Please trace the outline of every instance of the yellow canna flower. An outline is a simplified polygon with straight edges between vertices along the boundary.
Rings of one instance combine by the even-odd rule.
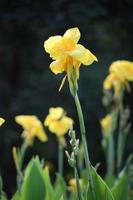
[[[108,113],[105,117],[100,120],[100,122],[102,130],[103,135],[106,139],[109,135],[112,123],[112,116],[109,114]]]
[[[65,32],[63,36],[58,36],[60,35],[49,37],[44,43],[44,47],[46,52],[50,54],[50,56],[54,61],[50,64],[50,68],[51,70],[54,74],[58,74],[64,72],[66,72],[68,77],[68,79],[73,68],[77,69],[76,70],[77,75],[76,77],[78,80],[79,76],[79,68],[81,64],[85,65],[89,65],[93,63],[95,61],[97,61],[97,59],[90,51],[80,44],[78,44],[78,42],[80,38],[80,32],[78,28],[70,28]]]
[[[73,192],[75,193],[76,191],[77,193],[77,189],[76,180],[77,179],[73,178],[69,180],[69,189]],[[81,188],[83,188],[83,180],[81,179],[79,179],[79,183]]]
[[[120,93],[122,89],[129,88],[129,85],[127,81],[124,82],[119,79],[119,77],[114,73],[110,73],[105,79],[103,83],[103,88],[106,90],[114,89],[115,95],[118,96],[119,96]]]
[[[133,81],[133,62],[128,61],[124,60],[119,60],[121,61],[116,61],[111,64],[110,68],[110,72],[112,72],[116,74],[119,78],[120,80],[124,82],[127,81]]]
[[[15,121],[22,126],[24,130],[22,136],[26,141],[29,145],[32,145],[34,138],[37,137],[40,141],[45,142],[48,140],[47,136],[43,128],[43,126],[41,122],[36,116],[32,115],[19,115],[15,117]]]
[[[119,96],[122,89],[128,89],[126,90],[130,91],[130,87],[128,82],[131,81],[133,81],[133,62],[128,62],[130,61],[121,60],[123,61],[116,61],[111,64],[110,69],[109,68],[110,73],[106,78],[103,83],[104,90],[105,89],[111,89],[113,88],[115,92],[115,95],[118,96]]]
[[[45,119],[44,121],[44,125],[48,127],[50,131],[56,135],[57,137],[61,137],[68,132],[68,130],[72,127],[73,123],[73,120],[71,118],[67,117],[65,112],[63,108],[62,107],[58,107],[54,108],[53,107],[49,109],[49,113]]]
[[[6,121],[4,119],[0,117],[0,126]]]

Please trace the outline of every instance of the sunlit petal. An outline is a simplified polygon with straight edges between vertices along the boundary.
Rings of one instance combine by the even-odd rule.
[[[93,63],[95,61],[97,61],[97,59],[94,54],[92,54],[89,50],[82,46],[83,45],[78,44],[76,49],[74,51],[70,51],[69,54],[71,56],[75,58],[83,64],[85,65],[89,65]]]
[[[69,38],[75,42],[76,44],[79,40],[81,35],[79,30],[76,26],[76,28],[71,28],[67,30],[63,36],[63,37],[68,38]]]
[[[51,71],[55,74],[58,74],[64,72],[65,70],[65,65],[64,60],[55,60],[57,61],[53,61],[50,65],[50,67]]]

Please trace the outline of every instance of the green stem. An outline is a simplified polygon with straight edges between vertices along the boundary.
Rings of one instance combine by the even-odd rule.
[[[76,181],[77,188],[78,198],[77,199],[79,200],[83,200],[81,192],[80,184],[79,179],[77,168],[75,165],[74,170]]]
[[[114,173],[114,142],[113,133],[111,133],[108,140],[108,144],[107,155],[107,174],[109,175],[113,175]]]
[[[119,118],[119,131],[118,136],[117,151],[117,173],[119,173],[121,169],[123,158],[124,152],[125,142],[125,138],[126,140],[125,136],[122,125],[121,126],[121,121],[124,110],[123,105],[123,94],[124,94],[122,91],[119,101],[120,101],[120,105]]]
[[[117,172],[119,173],[121,169],[123,159],[124,151],[125,143],[125,139],[126,139],[124,134],[122,130],[120,130],[118,137],[118,141],[117,156]]]
[[[105,152],[107,163],[107,175],[114,175],[115,163],[115,150],[114,139],[114,135],[117,125],[118,115],[118,111],[113,109],[112,108],[111,114],[111,118],[112,120],[109,132],[109,136],[107,140],[108,144],[106,149],[105,147]]]
[[[84,121],[82,110],[81,106],[77,93],[76,94],[74,98],[77,110],[79,121],[81,134],[83,147],[84,151],[85,162],[88,173],[88,178],[90,186],[94,199],[95,199],[94,187],[93,180],[91,172],[91,164],[89,159],[89,155],[87,146],[86,137],[86,133]]]
[[[28,145],[26,142],[24,142],[21,147],[20,152],[20,170],[21,170],[23,165],[24,159],[24,158]]]
[[[63,174],[63,163],[64,159],[63,150],[64,149],[63,146],[59,140],[58,143],[58,152],[59,150],[58,155],[58,171],[62,176]]]

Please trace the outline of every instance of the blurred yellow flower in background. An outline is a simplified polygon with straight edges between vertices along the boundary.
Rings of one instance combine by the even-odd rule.
[[[49,114],[47,116],[44,121],[44,125],[48,127],[50,132],[54,133],[57,137],[61,137],[67,133],[70,128],[71,128],[73,124],[73,120],[69,117],[67,117],[65,112],[63,108],[61,107],[51,107],[49,110]]]
[[[46,52],[50,54],[50,56],[54,61],[50,64],[50,68],[54,74],[63,73],[61,72],[66,72],[69,79],[69,76],[74,66],[75,70],[76,68],[77,80],[79,76],[79,68],[81,64],[85,65],[89,65],[93,63],[95,61],[97,61],[97,59],[90,51],[80,44],[78,44],[78,42],[80,38],[81,35],[79,30],[76,26],[76,28],[71,28],[66,31],[63,36],[58,36],[60,35],[49,37],[44,43],[44,47]]]
[[[122,61],[116,61],[111,64],[110,67],[109,71],[110,73],[105,79],[103,83],[103,85],[104,89],[108,90],[110,89],[114,89],[116,97],[117,96],[119,96],[122,89],[128,89],[126,90],[130,91],[130,88],[129,81],[133,81],[133,62],[131,62],[124,60],[120,60]]]
[[[121,61],[116,61],[111,64],[109,71],[114,73],[118,76],[120,80],[124,82],[127,81],[133,81],[133,62],[128,61],[124,60],[119,60]]]
[[[77,191],[76,179],[74,178],[73,178],[69,180],[69,187],[70,191],[74,192],[75,194]],[[81,188],[83,188],[83,180],[81,179],[79,179],[79,183]]]
[[[40,141],[45,142],[48,140],[47,136],[44,130],[43,126],[41,122],[36,116],[32,115],[19,115],[15,117],[15,121],[20,125],[22,126],[24,130],[22,134],[22,136],[26,141],[29,145],[33,143],[34,138],[37,137]]]
[[[103,83],[103,87],[106,91],[107,90],[113,89],[115,93],[116,96],[120,96],[119,95],[122,89],[126,88],[125,87],[129,88],[129,86],[128,82],[122,82],[116,74],[112,73],[110,73],[105,79]]]
[[[111,114],[108,114],[100,120],[100,123],[103,135],[105,138],[109,138],[108,137],[110,133],[110,131],[112,124],[112,118]]]
[[[0,126],[6,121],[4,119],[0,117]]]

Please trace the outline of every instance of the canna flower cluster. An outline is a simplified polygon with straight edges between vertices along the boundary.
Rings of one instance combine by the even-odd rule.
[[[67,117],[65,112],[63,108],[61,107],[55,107],[57,108],[51,107],[49,110],[49,114],[47,116],[44,121],[44,125],[47,126],[50,131],[51,132],[53,133],[59,138],[65,135],[72,126],[73,124],[73,120],[69,117]]]
[[[130,87],[129,82],[132,81],[133,81],[133,62],[128,61],[124,60],[120,60],[122,61],[116,61],[112,63],[109,69],[109,74],[104,81],[103,85],[104,89],[108,90],[113,89],[114,91],[116,96],[119,96],[121,91],[124,89],[130,91]]]
[[[47,136],[44,130],[43,126],[41,122],[36,116],[32,115],[19,115],[15,117],[15,121],[20,125],[22,126],[24,130],[22,134],[22,136],[25,140],[27,144],[32,145],[32,144],[34,140],[36,136],[40,141],[45,142],[48,140]]]
[[[97,61],[97,58],[87,49],[82,45],[77,43],[79,40],[81,35],[79,29],[77,28],[70,28],[65,32],[63,36],[58,36],[60,35],[49,37],[44,43],[44,48],[46,52],[50,54],[50,56],[54,61],[50,64],[50,68],[51,70],[54,74],[58,74],[64,72],[66,72],[68,79],[69,81],[74,67],[76,73],[76,77],[74,78],[78,79],[79,77],[79,69],[82,63],[84,65],[89,65],[93,63],[95,61]]]
[[[0,117],[0,126],[6,121],[4,119]]]

